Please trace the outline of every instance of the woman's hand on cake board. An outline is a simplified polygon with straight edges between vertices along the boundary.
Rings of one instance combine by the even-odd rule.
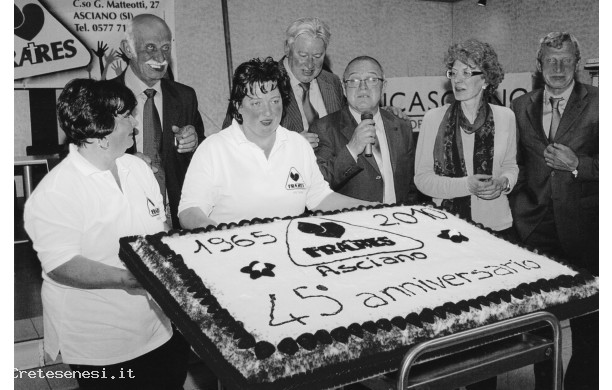
[[[47,272],[47,275],[56,282],[67,286],[84,289],[122,289],[127,290],[143,288],[130,271],[91,260],[80,255],[76,255],[68,261],[64,263],[52,270]]]
[[[180,212],[178,216],[182,228],[187,229],[193,229],[201,227],[205,228],[209,226],[217,226],[217,223],[211,219],[198,207],[190,207]]]
[[[140,283],[129,270],[125,270],[125,272],[123,278],[122,277],[123,281],[124,288],[125,290],[136,289],[141,289],[143,288],[141,284]]]
[[[379,204],[378,202],[372,202],[354,198],[350,197],[334,192],[324,198],[320,203],[314,210],[328,211],[332,211],[341,210],[347,208],[355,208],[361,206],[373,206]]]

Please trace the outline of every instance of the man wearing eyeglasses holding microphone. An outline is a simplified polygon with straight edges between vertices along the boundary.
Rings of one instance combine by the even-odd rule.
[[[361,56],[349,61],[343,76],[343,91],[348,103],[340,110],[314,121],[309,131],[319,135],[319,144],[315,151],[321,172],[334,191],[359,199],[381,202],[386,204],[416,202],[417,194],[413,179],[415,147],[409,122],[398,118],[386,110],[380,110],[379,105],[386,84],[382,67],[376,59],[366,56]]]

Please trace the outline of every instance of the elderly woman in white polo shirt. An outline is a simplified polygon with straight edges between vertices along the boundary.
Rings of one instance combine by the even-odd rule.
[[[130,113],[136,105],[135,95],[125,86],[108,81],[77,79],[67,84],[59,98],[57,110],[60,123],[70,143],[70,154],[42,180],[26,203],[24,216],[26,229],[41,262],[43,271],[42,295],[45,333],[45,349],[54,360],[60,351],[64,362],[70,364],[81,389],[182,389],[185,378],[189,348],[178,332],[174,332],[169,320],[121,262],[118,255],[120,237],[141,234],[152,234],[165,229],[165,217],[159,186],[149,166],[139,158],[123,153],[132,145],[135,122]]]
[[[306,208],[313,210],[333,210],[373,204],[333,192],[319,170],[313,149],[305,138],[280,126],[284,106],[288,103],[291,91],[286,71],[275,61],[269,57],[265,59],[254,59],[240,65],[235,71],[230,99],[230,111],[233,118],[232,125],[218,133],[209,137],[199,146],[192,159],[184,181],[179,209],[179,218],[183,228],[195,228],[256,218],[293,216],[303,213]]]

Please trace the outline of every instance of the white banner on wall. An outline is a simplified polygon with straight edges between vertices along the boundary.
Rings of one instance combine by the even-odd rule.
[[[453,97],[450,80],[443,76],[429,76],[425,77],[404,77],[387,79],[387,86],[381,102],[384,107],[388,105],[401,108],[410,118],[414,131],[419,131],[423,117],[426,111],[443,105],[452,101]],[[509,107],[512,100],[532,90],[532,73],[513,73],[505,75],[504,79],[497,89],[497,96],[503,105]]]
[[[154,14],[165,20],[174,36],[174,0],[152,1],[148,0],[14,0],[14,88],[62,88],[69,80],[76,78],[111,79],[118,76],[126,68],[127,63],[120,49],[120,43],[124,38],[127,24],[134,16],[144,13]],[[174,49],[170,70],[176,80],[176,58]]]

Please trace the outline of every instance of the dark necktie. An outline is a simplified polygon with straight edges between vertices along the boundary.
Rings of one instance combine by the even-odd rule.
[[[313,121],[319,118],[318,112],[314,108],[311,103],[309,97],[309,91],[310,83],[300,83],[300,86],[303,90],[302,104],[307,121],[309,126],[311,125]]]
[[[552,108],[552,113],[550,129],[549,134],[549,141],[553,143],[558,128],[561,117],[561,114],[559,108],[559,102],[564,98],[560,98],[550,97],[550,101]]]
[[[372,146],[373,153],[374,155],[379,154],[377,155],[381,156],[381,151],[379,138],[377,134],[375,134],[375,142]]]
[[[372,152],[373,156],[379,167],[380,173],[381,171],[382,174],[384,161],[383,162],[382,156],[378,134],[375,134],[375,141],[373,145],[372,146]]]
[[[162,128],[160,118],[154,102],[154,97],[157,91],[153,89],[147,89],[144,92],[147,97],[143,110],[143,153],[151,159],[152,165],[158,169],[155,175],[160,187],[161,192],[165,202],[166,197],[165,174],[164,169],[161,163],[161,150]]]

